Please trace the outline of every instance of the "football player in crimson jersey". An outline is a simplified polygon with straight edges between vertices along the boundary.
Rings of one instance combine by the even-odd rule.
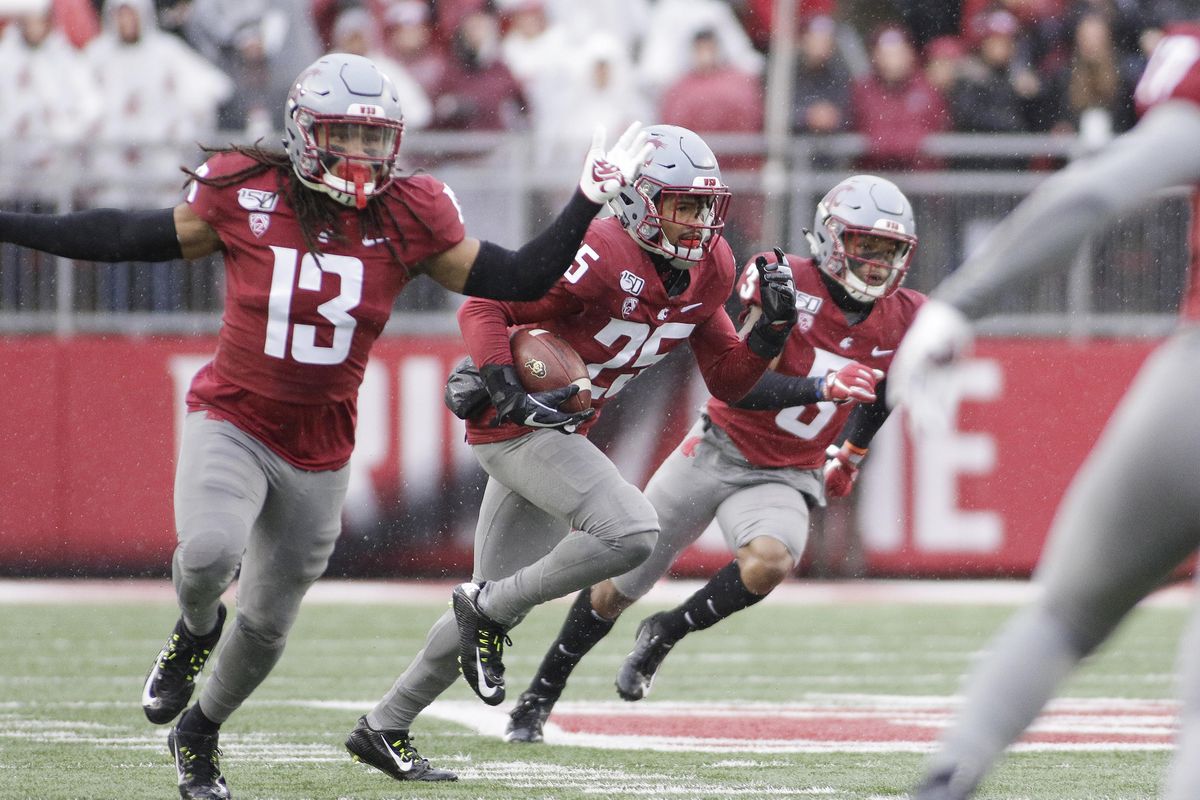
[[[780,356],[752,391],[735,402],[719,397],[710,400],[700,420],[650,479],[645,492],[658,515],[661,531],[651,556],[634,569],[580,592],[537,672],[511,713],[505,739],[515,742],[541,742],[543,725],[577,663],[612,627],[617,617],[664,576],[678,555],[716,518],[736,558],[677,609],[650,616],[639,625],[635,646],[617,674],[617,692],[626,700],[641,700],[660,664],[677,641],[763,599],[798,563],[806,543],[810,508],[849,493],[870,441],[888,415],[880,380],[924,295],[901,287],[917,241],[910,203],[895,185],[876,176],[856,175],[838,184],[818,203],[810,243],[814,259],[786,256],[793,266],[799,319]],[[764,254],[750,261],[737,289],[747,308],[742,327],[757,325],[762,311],[756,273],[771,260]]]
[[[635,177],[647,153],[646,135],[634,124],[605,156],[599,131],[577,192],[551,227],[515,253],[467,236],[451,189],[429,175],[400,176],[395,165],[404,124],[395,89],[367,58],[330,53],[299,74],[286,102],[284,152],[244,146],[217,151],[194,172],[186,201],[172,209],[141,212],[98,210],[66,215],[0,214],[0,239],[67,257],[99,261],[158,261],[223,252],[226,268],[225,309],[217,353],[193,380],[174,490],[178,540],[172,572],[182,614],[146,679],[142,700],[145,715],[157,725],[172,722],[188,704],[197,676],[220,637],[226,613],[220,599],[240,568],[237,617],[201,695],[168,736],[183,798],[223,798],[230,794],[218,765],[218,729],[268,674],[280,656],[306,590],[323,572],[338,536],[353,444],[357,394],[371,346],[383,328],[397,295],[414,276],[425,274],[450,290],[497,299],[528,300],[541,296],[567,267],[596,211]],[[391,748],[407,753],[407,779],[443,780],[455,777],[421,760],[407,743],[392,739]]]
[[[365,728],[406,731],[417,715],[462,674],[485,703],[497,706],[505,697],[503,650],[509,631],[536,605],[632,569],[650,554],[659,530],[656,512],[641,492],[622,478],[614,464],[584,436],[596,415],[548,413],[521,390],[513,367],[508,335],[512,326],[534,324],[564,337],[588,364],[596,413],[631,380],[685,341],[690,344],[711,393],[733,402],[752,388],[784,345],[795,318],[795,299],[787,264],[771,263],[758,274],[763,312],[742,340],[723,307],[734,285],[735,261],[721,233],[729,194],[711,150],[695,132],[661,124],[647,128],[653,148],[640,176],[611,203],[615,215],[592,223],[572,267],[541,300],[523,302],[468,300],[458,312],[462,332],[493,404],[468,420],[467,439],[489,475],[476,529],[474,579],[454,589],[453,607],[435,623],[421,652],[355,732]]]
[[[1034,577],[1042,588],[1037,602],[1018,613],[995,637],[966,680],[961,711],[942,739],[915,794],[919,800],[961,800],[970,796],[1013,741],[1028,727],[1072,670],[1107,638],[1134,606],[1158,586],[1200,546],[1200,382],[1194,378],[1200,359],[1200,273],[1197,269],[1200,188],[1193,203],[1191,273],[1179,330],[1147,360],[1060,504]],[[1004,287],[1033,272],[1062,268],[1091,232],[1170,185],[1200,182],[1200,25],[1169,27],[1148,62],[1134,95],[1142,118],[1136,126],[1100,152],[1071,165],[1043,183],[999,225],[964,264],[934,291],[903,341],[893,365],[893,400],[907,404],[917,425],[934,429],[947,425],[942,401],[950,366],[968,351],[972,336],[968,319],[983,315]],[[1182,705],[1176,751],[1159,796],[1171,800],[1200,798],[1200,610],[1194,610],[1181,642],[1178,665]]]

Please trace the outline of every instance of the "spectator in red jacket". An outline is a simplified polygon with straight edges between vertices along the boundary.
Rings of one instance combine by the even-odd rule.
[[[455,33],[452,48],[452,57],[439,87],[432,95],[434,102],[434,128],[460,130],[504,130],[521,126],[527,110],[526,101],[518,82],[500,59],[500,35],[498,18],[491,12],[478,11],[468,13]]]
[[[949,130],[949,117],[944,98],[928,83],[920,69],[916,52],[906,32],[899,27],[886,27],[875,36],[871,51],[871,73],[853,87],[851,102],[852,129],[867,135],[867,152],[859,160],[859,168],[866,170],[937,168],[942,162],[921,153],[922,142],[928,134]]]

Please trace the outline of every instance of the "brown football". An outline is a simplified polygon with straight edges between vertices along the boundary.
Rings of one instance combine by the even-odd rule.
[[[579,412],[591,407],[591,385],[586,364],[576,351],[560,336],[544,329],[518,329],[510,338],[510,344],[516,370],[523,387],[530,392],[541,392],[573,384],[580,386],[580,391],[560,406],[560,410],[570,413]]]

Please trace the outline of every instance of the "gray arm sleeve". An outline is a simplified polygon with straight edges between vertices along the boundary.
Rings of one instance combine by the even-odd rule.
[[[960,268],[943,281],[931,296],[957,307],[971,318],[983,315],[1000,290],[1036,272],[1057,266],[1065,268],[1088,235],[1106,221],[1142,203],[1148,195],[1168,187],[1200,181],[1200,106],[1184,101],[1170,101],[1151,110],[1138,125],[1096,155],[1074,162],[1042,183],[988,236]]]

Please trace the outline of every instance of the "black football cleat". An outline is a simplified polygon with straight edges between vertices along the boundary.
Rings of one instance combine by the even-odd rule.
[[[452,595],[452,607],[458,625],[460,641],[458,660],[462,674],[475,693],[486,703],[494,706],[503,703],[505,696],[504,666],[502,660],[504,646],[512,644],[506,629],[483,614],[476,603],[481,587],[471,582],[465,582],[456,587]]]
[[[457,775],[451,771],[433,768],[427,759],[420,756],[414,746],[407,730],[372,730],[363,715],[345,741],[345,746],[355,761],[367,764],[401,781],[457,781]]]
[[[670,638],[661,622],[661,618],[669,612],[661,612],[644,619],[638,626],[634,648],[627,656],[620,666],[616,678],[616,686],[619,696],[626,701],[638,701],[649,693],[654,677],[659,667],[677,640]]]
[[[220,750],[218,746],[218,735],[193,734],[182,732],[176,726],[168,735],[168,747],[174,758],[177,771],[180,797],[184,800],[229,800],[231,795],[219,767]]]
[[[526,691],[519,697],[516,705],[510,713],[504,736],[505,742],[518,743],[538,743],[543,741],[543,732],[544,724],[550,714],[556,700]]]
[[[142,706],[147,719],[154,724],[165,724],[174,720],[187,705],[195,689],[195,681],[219,640],[227,613],[226,607],[222,603],[218,608],[218,620],[215,630],[203,637],[196,637],[188,631],[181,616],[171,635],[157,657],[145,681],[142,698]]]

